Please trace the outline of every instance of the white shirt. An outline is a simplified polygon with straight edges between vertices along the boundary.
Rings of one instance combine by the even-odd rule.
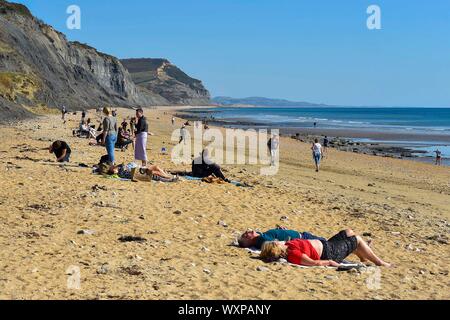
[[[322,147],[320,143],[314,143],[313,148],[313,152],[315,153],[319,153],[319,154],[323,153],[321,151]]]

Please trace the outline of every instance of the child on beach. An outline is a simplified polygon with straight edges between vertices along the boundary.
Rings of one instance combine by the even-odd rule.
[[[319,172],[320,168],[320,163],[322,156],[322,147],[317,138],[316,138],[313,143],[311,149],[313,153],[313,158],[315,162],[316,170],[316,172]]]

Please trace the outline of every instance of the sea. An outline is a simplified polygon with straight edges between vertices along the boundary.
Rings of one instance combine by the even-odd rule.
[[[341,132],[358,133],[357,138],[352,139],[356,141],[369,142],[408,147],[425,152],[418,155],[425,160],[431,161],[435,150],[439,149],[442,153],[445,164],[450,165],[450,108],[412,107],[218,107],[220,108],[203,109],[204,115],[217,120],[229,122],[246,122],[271,127],[309,129],[329,131],[336,130]],[[398,140],[391,137],[402,137]]]

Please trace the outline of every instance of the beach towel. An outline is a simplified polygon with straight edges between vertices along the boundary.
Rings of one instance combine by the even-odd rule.
[[[147,154],[146,150],[147,140],[148,135],[147,132],[142,132],[136,135],[135,150],[135,158],[136,160],[147,161]]]
[[[344,260],[341,264],[341,267],[337,268],[329,266],[325,267],[319,266],[306,266],[295,264],[290,263],[285,259],[281,258],[277,261],[273,261],[283,264],[285,264],[298,268],[322,268],[337,269],[337,271],[347,271],[353,268],[358,269],[364,267],[366,266],[360,263],[355,263],[347,261]],[[258,255],[262,252],[259,249],[252,247],[250,248],[244,248],[248,251],[253,254]]]
[[[187,176],[183,176],[183,178],[189,181],[198,181],[202,179],[200,178],[191,176],[185,175]]]

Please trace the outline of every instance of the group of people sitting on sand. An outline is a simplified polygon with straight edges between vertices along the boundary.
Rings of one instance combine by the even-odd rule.
[[[340,232],[327,240],[323,237],[319,237],[307,232],[300,232],[280,227],[262,233],[252,230],[248,230],[241,235],[238,239],[239,246],[245,248],[254,248],[261,251],[260,258],[266,262],[270,262],[278,260],[282,258],[293,264],[308,266],[327,266],[338,267],[349,255],[354,254],[359,258],[362,263],[371,262],[378,266],[390,267],[391,265],[378,257],[373,251],[370,245],[360,236],[355,234],[353,230],[347,229]]]

